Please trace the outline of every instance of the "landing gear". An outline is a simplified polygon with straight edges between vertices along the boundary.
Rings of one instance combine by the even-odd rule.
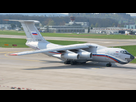
[[[65,61],[64,64],[70,64],[71,61]]]
[[[80,62],[80,64],[86,64],[86,62]]]
[[[70,61],[71,66],[72,65],[76,65],[78,63],[75,61]]]
[[[108,67],[111,67],[112,65],[113,64],[109,63],[105,65]]]
[[[75,61],[70,61],[68,60],[63,63],[66,64],[76,65],[78,63]]]
[[[63,63],[65,64],[69,64],[73,65],[80,64],[86,64],[86,62],[79,62],[72,60],[68,60]]]

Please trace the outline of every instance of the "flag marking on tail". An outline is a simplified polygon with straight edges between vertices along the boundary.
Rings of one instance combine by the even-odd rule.
[[[32,32],[32,35],[39,35],[35,32]]]
[[[39,35],[36,33],[31,33],[34,35]]]

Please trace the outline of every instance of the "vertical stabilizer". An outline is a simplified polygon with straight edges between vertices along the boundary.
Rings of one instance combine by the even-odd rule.
[[[43,37],[35,26],[35,23],[39,23],[39,21],[33,20],[15,20],[5,19],[5,21],[17,21],[21,23],[24,30],[26,34],[28,43],[30,41],[46,42],[47,42]]]

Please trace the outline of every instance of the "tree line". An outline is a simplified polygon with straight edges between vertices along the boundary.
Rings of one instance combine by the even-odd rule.
[[[39,16],[34,16],[18,15],[0,15],[0,24],[12,24],[12,26],[18,25],[16,26],[21,27],[21,24],[19,22],[3,21],[3,19],[11,19],[26,20],[36,20],[40,21],[41,25],[49,25],[47,26],[52,25],[66,25],[64,24],[70,22],[70,18],[69,16],[65,17],[55,17]],[[96,18],[80,17],[76,17],[75,20],[75,22],[89,22],[89,26],[92,27],[111,27],[118,26],[118,21],[110,18]]]
[[[123,13],[69,13],[69,16],[82,17],[96,18],[109,18],[119,21],[133,21],[133,19],[129,14]]]

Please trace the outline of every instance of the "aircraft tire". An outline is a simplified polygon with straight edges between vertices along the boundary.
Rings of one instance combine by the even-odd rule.
[[[71,61],[70,64],[72,65],[76,65],[78,63],[75,61]]]
[[[111,67],[112,65],[113,64],[110,63],[106,64],[106,67]]]
[[[69,61],[65,61],[64,64],[71,64],[71,62]]]
[[[86,62],[80,62],[80,64],[86,64]]]

